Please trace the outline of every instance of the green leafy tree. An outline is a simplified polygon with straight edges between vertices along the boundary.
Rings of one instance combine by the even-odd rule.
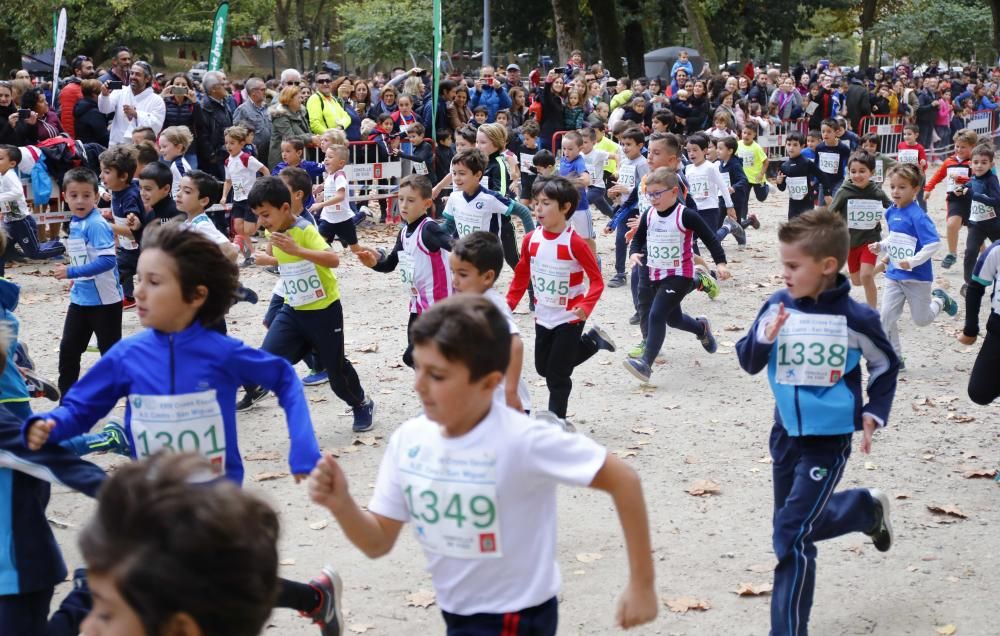
[[[431,14],[433,5],[430,0],[361,0],[346,3],[338,7],[337,13],[342,25],[341,38],[348,52],[359,59],[372,61],[383,60],[395,63],[402,62],[405,67],[409,64],[409,55],[429,54],[432,48],[433,34]]]
[[[942,60],[962,59],[967,60],[975,56],[981,59],[993,59],[993,21],[984,1],[978,0],[951,0],[946,3],[939,0],[904,0],[897,11],[881,19],[872,29],[872,34],[880,38],[885,49],[895,55],[909,54],[915,62],[936,58]]]

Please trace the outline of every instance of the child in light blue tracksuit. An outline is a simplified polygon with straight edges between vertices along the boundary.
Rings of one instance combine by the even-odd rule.
[[[773,519],[773,545],[777,561],[771,607],[771,636],[806,635],[815,584],[816,542],[854,532],[868,533],[879,551],[888,551],[892,542],[888,496],[876,489],[852,489],[835,493],[850,454],[853,432],[863,429],[862,452],[870,452],[873,431],[887,424],[896,386],[899,362],[881,327],[876,311],[851,299],[849,280],[840,272],[848,256],[849,238],[846,223],[835,213],[817,209],[793,218],[778,231],[787,287],[765,302],[748,334],[736,344],[741,367],[753,375],[766,368],[776,404],[770,440],[775,500]],[[862,391],[861,358],[868,360],[867,404]]]

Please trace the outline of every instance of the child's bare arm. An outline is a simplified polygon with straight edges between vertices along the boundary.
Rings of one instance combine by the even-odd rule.
[[[523,411],[524,407],[518,394],[518,389],[520,381],[523,362],[523,342],[519,335],[512,335],[511,344],[510,360],[505,375],[505,393],[507,406],[518,411]]]
[[[647,511],[638,474],[617,457],[608,453],[604,464],[595,476],[590,487],[607,492],[612,496],[624,534],[629,562],[629,581],[619,603],[616,621],[621,627],[626,628],[650,622],[656,617],[658,606],[654,583],[655,579]]]

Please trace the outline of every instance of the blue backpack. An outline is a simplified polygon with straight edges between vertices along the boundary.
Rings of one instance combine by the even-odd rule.
[[[52,179],[48,172],[45,161],[45,155],[41,152],[30,174],[33,200],[36,205],[48,205],[52,192]]]

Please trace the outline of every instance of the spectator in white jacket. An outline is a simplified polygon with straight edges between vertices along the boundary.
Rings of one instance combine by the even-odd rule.
[[[155,134],[159,134],[165,118],[165,105],[162,98],[152,88],[152,71],[148,63],[139,60],[131,67],[129,87],[111,91],[107,82],[103,86],[98,101],[99,111],[105,114],[113,113],[110,129],[109,146],[131,142],[131,134],[134,129],[142,127],[152,128]]]

